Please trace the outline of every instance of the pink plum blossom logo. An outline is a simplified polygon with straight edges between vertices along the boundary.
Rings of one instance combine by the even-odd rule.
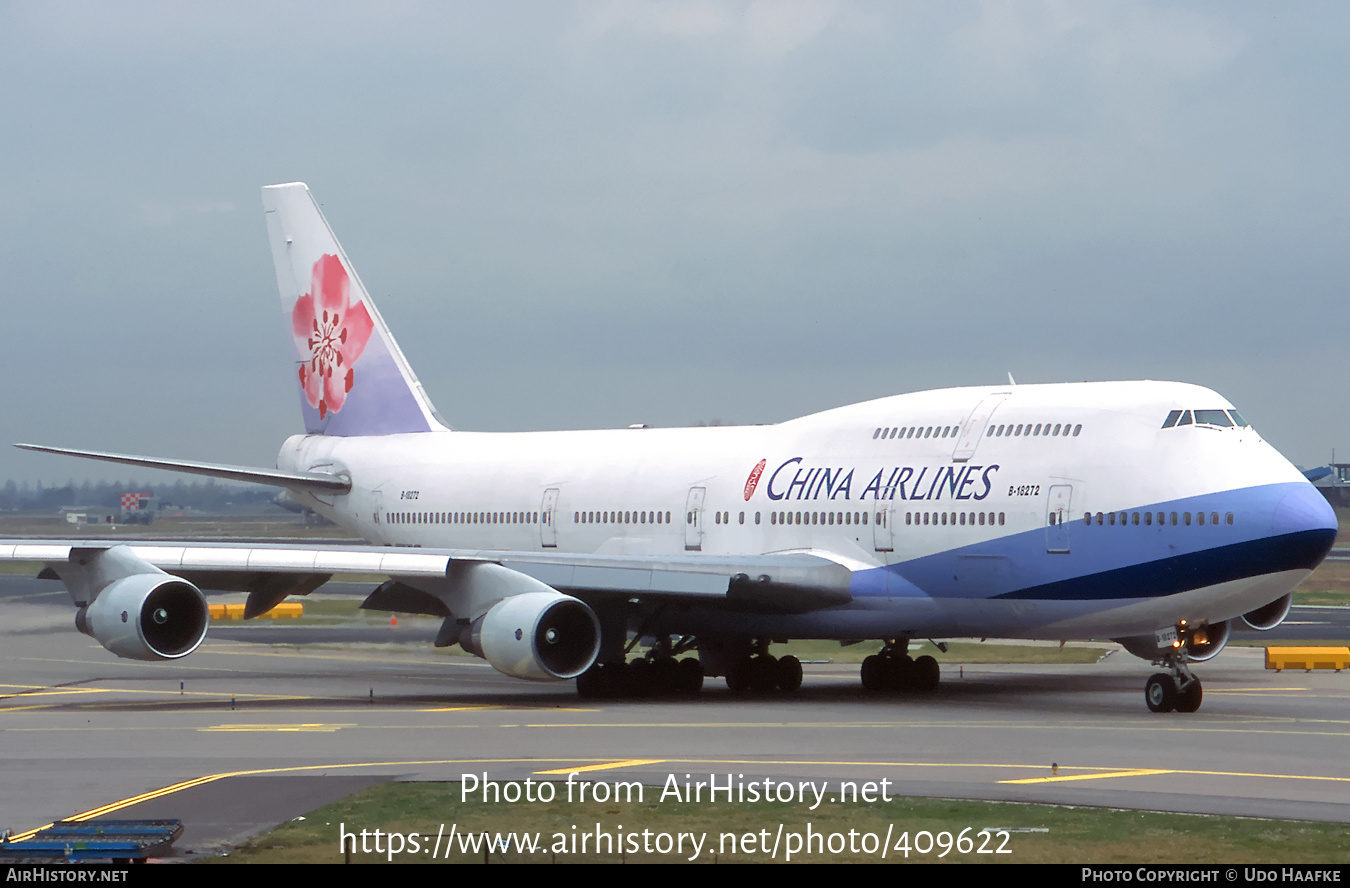
[[[373,330],[373,322],[363,303],[350,303],[350,278],[336,255],[325,254],[313,265],[310,291],[296,301],[292,315],[292,327],[297,348],[304,360],[299,369],[299,380],[309,406],[318,408],[321,419],[341,410],[355,382],[353,365],[362,353]]]

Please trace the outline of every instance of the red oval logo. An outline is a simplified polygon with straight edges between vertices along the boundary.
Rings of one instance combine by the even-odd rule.
[[[766,466],[766,459],[761,459],[751,472],[744,487],[744,499],[748,502],[754,493],[761,476]]]

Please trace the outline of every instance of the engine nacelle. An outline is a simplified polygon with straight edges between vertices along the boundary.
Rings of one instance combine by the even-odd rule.
[[[1257,630],[1268,630],[1276,627],[1286,618],[1290,610],[1292,601],[1292,593],[1288,593],[1281,598],[1262,607],[1258,608],[1243,615],[1242,620],[1250,627]]]
[[[499,672],[517,678],[540,681],[575,679],[591,667],[599,653],[601,632],[598,618],[586,604],[577,599],[555,592],[530,592],[509,597],[497,603],[485,614],[464,631],[459,643],[468,651],[483,658]]]
[[[1228,621],[1190,628],[1187,646],[1188,658],[1193,661],[1206,661],[1218,655],[1228,643],[1231,627]],[[1133,636],[1113,639],[1124,647],[1132,655],[1151,662],[1159,661],[1162,653],[1154,636]]]
[[[1216,656],[1226,647],[1230,634],[1230,624],[1227,620],[1217,623],[1193,628],[1190,633],[1190,638],[1187,645],[1189,659],[1193,661],[1206,661]]]
[[[142,660],[176,659],[192,653],[204,639],[209,623],[209,608],[203,594],[194,586],[181,579],[162,573],[142,573],[124,577],[106,586],[92,603],[76,612],[76,626],[81,632],[94,638],[108,650],[120,657]]]

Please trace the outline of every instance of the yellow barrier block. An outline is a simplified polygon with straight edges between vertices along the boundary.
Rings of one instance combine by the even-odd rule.
[[[1273,669],[1279,671],[1285,669],[1302,669],[1309,671],[1316,669],[1333,669],[1339,672],[1343,669],[1350,668],[1350,647],[1266,647],[1266,669]]]
[[[299,602],[284,602],[276,606],[266,613],[259,615],[256,619],[298,618],[303,616],[303,604]],[[211,619],[244,619],[245,604],[213,604],[209,605]]]

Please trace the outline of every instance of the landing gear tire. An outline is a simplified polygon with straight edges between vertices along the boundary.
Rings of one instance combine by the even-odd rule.
[[[611,698],[623,696],[627,688],[626,666],[622,663],[612,664],[597,663],[576,679],[578,696],[584,699],[594,699]]]
[[[734,661],[729,668],[725,677],[726,684],[732,693],[739,694],[746,692],[751,687],[751,661],[748,657]]]
[[[599,663],[591,667],[576,679],[576,687],[578,696],[584,699],[597,699],[605,695],[605,681],[601,674],[603,668]]]
[[[885,685],[883,676],[884,668],[884,660],[878,655],[870,655],[864,659],[861,668],[861,679],[864,690],[871,692],[882,691]]]
[[[778,671],[777,684],[780,689],[789,693],[797,691],[801,686],[803,678],[802,666],[800,660],[794,656],[788,655],[778,660],[777,667]]]
[[[890,691],[905,692],[913,689],[915,672],[914,662],[908,655],[897,657],[885,658],[886,668],[884,673],[885,679],[885,689]]]
[[[924,655],[914,660],[913,675],[913,688],[920,693],[930,693],[936,690],[940,681],[940,668],[938,662],[932,656]]]
[[[751,658],[751,689],[757,693],[766,693],[771,691],[778,685],[779,675],[779,661],[774,657],[767,654],[762,654]]]
[[[1147,705],[1151,711],[1163,713],[1170,712],[1177,707],[1177,694],[1175,682],[1171,675],[1164,673],[1156,673],[1146,683],[1145,693]],[[1199,702],[1198,697],[1195,703],[1198,709]]]
[[[699,661],[692,657],[688,657],[678,662],[677,678],[679,693],[688,696],[697,696],[701,691],[704,679],[703,667]]]
[[[652,696],[667,696],[677,694],[681,691],[678,661],[671,657],[663,657],[652,661],[649,676]]]
[[[1195,679],[1183,689],[1176,693],[1175,710],[1184,713],[1194,713],[1200,708],[1203,696],[1202,686],[1199,679]]]

